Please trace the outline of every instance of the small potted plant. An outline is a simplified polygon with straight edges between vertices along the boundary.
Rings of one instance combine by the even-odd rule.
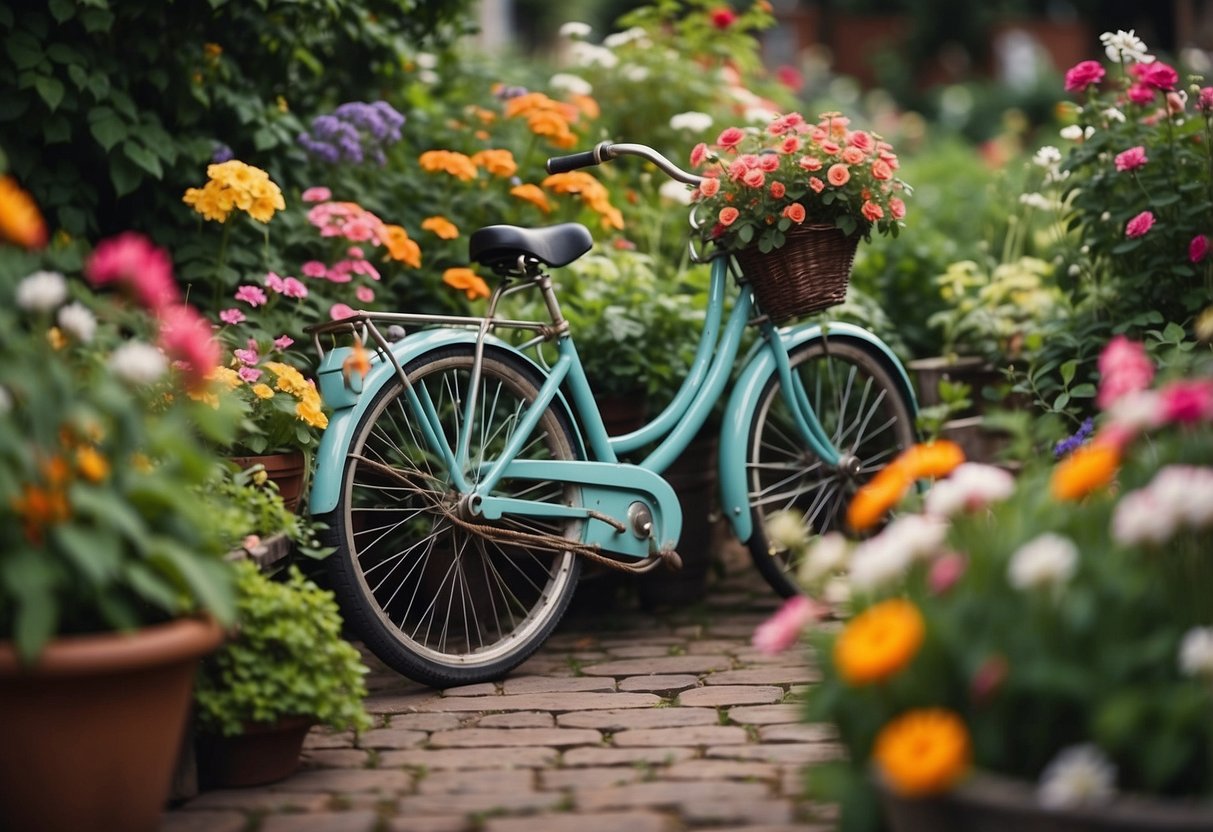
[[[237,587],[237,626],[227,643],[204,663],[198,675],[195,691],[200,784],[205,787],[253,785],[283,779],[297,768],[303,740],[313,725],[320,724],[339,730],[366,730],[371,721],[363,706],[366,689],[363,675],[368,672],[357,650],[341,637],[342,622],[332,593],[322,589],[291,565],[282,581],[266,577],[251,560],[235,563]]]
[[[762,310],[777,322],[843,302],[858,239],[869,239],[872,232],[896,235],[902,224],[909,187],[895,176],[900,163],[891,146],[873,132],[851,129],[849,119],[838,112],[820,114],[817,123],[809,123],[799,112],[778,116],[763,128],[727,127],[710,146],[702,141],[691,150],[690,165],[707,178],[692,193],[692,201],[698,206],[699,234],[704,244],[711,243],[737,256],[747,278],[752,282]]]

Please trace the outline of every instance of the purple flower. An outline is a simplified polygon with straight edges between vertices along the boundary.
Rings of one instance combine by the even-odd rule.
[[[1060,458],[1067,455],[1085,443],[1094,431],[1093,419],[1087,418],[1082,423],[1076,433],[1071,436],[1056,443],[1054,450],[1054,454],[1055,458]]]
[[[212,153],[212,162],[217,164],[225,162],[234,158],[234,152],[230,147],[225,144],[217,141]]]
[[[332,113],[317,116],[312,120],[310,132],[301,134],[297,139],[308,153],[330,164],[335,164],[343,161],[358,164],[368,157],[382,165],[386,160],[383,148],[400,140],[405,117],[384,101],[368,103],[355,101],[342,104]]]

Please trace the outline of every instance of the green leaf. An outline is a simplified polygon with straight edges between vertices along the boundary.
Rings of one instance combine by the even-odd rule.
[[[76,569],[96,587],[108,583],[117,572],[123,558],[122,542],[112,533],[103,533],[99,530],[85,528],[75,524],[66,524],[55,528],[54,538],[75,565]]]
[[[140,168],[158,180],[163,178],[163,170],[157,156],[132,140],[127,140],[123,145],[123,153]]]
[[[65,88],[62,82],[55,78],[48,76],[38,76],[34,83],[35,89],[51,111],[55,111],[64,98]]]
[[[19,31],[11,34],[5,41],[5,50],[15,66],[18,70],[34,69],[42,60],[43,52],[37,38],[25,31]]]
[[[1141,238],[1137,238],[1124,241],[1112,247],[1111,254],[1123,254],[1131,252],[1137,249],[1141,244]]]
[[[55,115],[45,121],[43,125],[43,135],[44,141],[48,144],[52,144],[65,142],[69,140],[71,136],[71,125],[69,121],[61,115]]]
[[[754,235],[754,226],[746,222],[738,231],[738,239],[745,244],[752,242]]]
[[[1061,392],[1056,398],[1053,403],[1052,408],[1055,411],[1063,411],[1069,403],[1071,396],[1069,392]]]
[[[90,9],[83,12],[80,17],[86,31],[92,33],[107,31],[112,27],[114,20],[114,15],[107,10],[95,9]]]
[[[1091,383],[1083,383],[1076,386],[1069,391],[1072,398],[1092,398],[1096,396],[1097,390],[1096,386]]]
[[[117,196],[124,196],[134,191],[139,185],[144,177],[136,166],[123,157],[115,157],[111,159],[110,170],[110,177]]]
[[[255,131],[253,135],[253,139],[254,145],[257,150],[265,150],[274,147],[277,143],[277,139],[272,130],[267,127],[262,127]]]
[[[1060,373],[1062,377],[1064,384],[1068,386],[1075,376],[1078,364],[1077,359],[1072,359],[1062,364],[1060,368]]]
[[[48,10],[58,23],[63,23],[75,16],[76,9],[73,0],[49,0],[47,8]]]
[[[119,142],[126,138],[128,130],[126,125],[110,107],[94,107],[89,114],[89,120],[90,132],[104,150],[109,151]]]
[[[1166,326],[1163,332],[1163,337],[1166,341],[1177,344],[1184,340],[1186,336],[1184,328],[1175,322],[1169,322]]]

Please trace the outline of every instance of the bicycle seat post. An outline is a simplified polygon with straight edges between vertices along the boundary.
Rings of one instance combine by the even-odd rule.
[[[558,335],[563,334],[569,330],[569,322],[564,318],[550,277],[546,272],[541,270],[535,275],[535,281],[539,288],[551,319],[554,326],[554,332]]]

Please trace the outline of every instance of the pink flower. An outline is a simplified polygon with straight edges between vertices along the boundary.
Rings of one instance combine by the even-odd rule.
[[[369,286],[358,286],[355,290],[355,295],[358,300],[363,303],[371,303],[374,299],[374,292]]]
[[[778,67],[775,72],[776,80],[794,93],[799,92],[804,85],[805,81],[804,75],[796,68],[790,65],[785,64]]]
[[[1201,262],[1207,255],[1209,251],[1209,238],[1203,234],[1199,234],[1192,238],[1189,245],[1189,259],[1193,264]]]
[[[1196,105],[1197,109],[1203,113],[1208,114],[1213,111],[1213,87],[1205,87],[1200,89]]]
[[[784,197],[786,193],[786,188],[782,182],[777,181],[773,181],[769,188],[771,196],[776,199],[780,199]]]
[[[283,282],[282,292],[285,296],[293,298],[304,298],[308,296],[308,289],[302,282],[293,277],[287,277]]]
[[[189,305],[175,304],[161,310],[160,345],[168,358],[183,369],[187,384],[193,389],[199,389],[207,385],[207,377],[219,361],[220,347],[213,337],[211,325]]]
[[[1137,75],[1141,82],[1160,90],[1167,91],[1174,89],[1179,80],[1178,72],[1172,67],[1160,61],[1154,61],[1147,64],[1139,64],[1134,68],[1138,69]]]
[[[1118,335],[1107,344],[1100,356],[1098,366],[1101,377],[1097,400],[1098,407],[1106,410],[1123,397],[1131,393],[1147,389],[1153,381],[1154,367],[1141,344],[1130,340],[1122,335]]]
[[[736,21],[736,15],[729,7],[723,7],[713,10],[710,14],[710,18],[713,25],[718,29],[724,30],[730,27]]]
[[[776,171],[779,166],[779,157],[771,153],[764,153],[757,158],[757,167],[761,170],[768,173]]]
[[[262,371],[250,366],[243,366],[237,371],[237,375],[246,383],[255,383],[262,376]]]
[[[701,182],[699,188],[702,195],[709,198],[719,192],[720,184],[719,180],[715,178],[708,178]]]
[[[812,172],[821,170],[823,166],[822,160],[812,156],[802,156],[798,161],[798,165],[805,170]]]
[[[332,306],[329,312],[331,320],[339,320],[353,316],[357,313],[350,307],[343,303],[337,303]]]
[[[1086,60],[1075,65],[1066,72],[1064,82],[1065,91],[1071,92],[1080,91],[1091,85],[1099,83],[1105,77],[1105,71],[1102,65],[1098,62],[1090,60]]]
[[[836,187],[840,187],[846,184],[850,179],[850,175],[849,168],[844,163],[836,163],[830,167],[827,173],[827,178],[830,184]]]
[[[786,601],[774,615],[756,628],[752,638],[752,644],[759,652],[770,655],[779,653],[795,644],[806,627],[814,621],[819,620],[825,615],[825,609],[804,595],[796,595]]]
[[[893,170],[887,161],[878,158],[871,166],[873,178],[880,181],[886,181],[891,179],[893,175]]]
[[[332,196],[330,189],[323,187],[312,187],[305,190],[301,197],[304,202],[324,202],[330,200]]]
[[[983,703],[996,693],[1001,687],[1009,674],[1009,665],[1007,660],[1003,655],[995,654],[986,659],[975,672],[970,681],[970,693],[976,703]]]
[[[1155,90],[1150,86],[1144,83],[1138,82],[1131,85],[1127,93],[1129,100],[1140,105],[1147,105],[1153,102],[1155,97]]]
[[[1159,394],[1162,413],[1164,422],[1175,422],[1190,424],[1206,420],[1213,420],[1213,381],[1205,380],[1182,380],[1173,382],[1160,389]]]
[[[245,321],[246,317],[244,313],[237,308],[223,309],[219,314],[219,318],[223,323],[231,325],[236,325]]]
[[[238,348],[233,351],[234,356],[244,365],[249,366],[256,365],[260,359],[260,357],[256,349],[255,341],[247,348]]]
[[[274,347],[279,350],[284,350],[291,346],[294,342],[294,339],[286,335],[283,335],[273,340]]]
[[[700,142],[693,147],[690,156],[690,163],[692,167],[700,166],[706,158],[708,154],[708,148],[706,143]]]
[[[343,260],[334,264],[332,268],[326,273],[326,277],[330,282],[337,283],[349,283],[352,279],[353,262],[348,260]]]
[[[865,219],[870,222],[874,222],[884,217],[884,212],[882,208],[869,200],[865,200],[861,208],[861,212]]]
[[[358,246],[352,246],[347,249],[347,256],[354,259],[363,259],[365,255],[362,248]]]
[[[1135,238],[1143,236],[1150,230],[1155,222],[1154,215],[1148,210],[1140,213],[1128,221],[1125,232],[1126,237],[1131,238]]]
[[[801,139],[797,136],[793,135],[785,138],[781,144],[780,149],[783,153],[788,154],[794,153],[800,150],[802,146]]]
[[[1132,171],[1145,165],[1148,161],[1145,151],[1143,146],[1134,146],[1120,153],[1115,156],[1115,166],[1117,171],[1121,172]]]
[[[941,555],[932,562],[927,577],[927,582],[931,592],[937,595],[942,595],[949,591],[960,579],[967,569],[967,558],[959,553],[950,551]]]
[[[727,227],[733,224],[738,218],[740,213],[737,208],[730,206],[726,206],[719,211],[718,220],[721,225]]]
[[[806,217],[806,213],[803,205],[799,203],[792,203],[784,208],[782,215],[797,224],[803,223]]]
[[[849,134],[846,138],[846,145],[857,148],[865,153],[870,152],[874,146],[874,141],[869,133],[862,131],[856,131]]]
[[[236,300],[245,302],[254,307],[256,307],[266,304],[268,299],[264,291],[260,287],[250,284],[246,284],[239,287],[234,295]]]
[[[146,236],[133,232],[126,232],[99,243],[86,263],[85,274],[91,284],[98,287],[117,282],[125,289],[146,309],[157,314],[166,307],[179,301],[180,295],[172,273],[172,263],[166,251],[154,245]]]
[[[890,212],[894,220],[899,220],[905,217],[906,210],[904,201],[899,198],[893,197],[889,201]]]
[[[744,138],[745,134],[742,129],[735,127],[728,127],[717,138],[716,145],[724,149],[734,149]]]
[[[841,150],[841,146],[832,140],[826,139],[820,143],[822,150],[828,154],[836,154]]]
[[[328,270],[326,265],[320,261],[312,260],[304,263],[301,268],[301,273],[308,277],[318,278],[326,276]]]
[[[809,178],[809,185],[812,190],[817,193],[821,193],[825,187],[825,183],[819,178],[814,176]]]
[[[266,287],[277,293],[282,293],[284,290],[284,281],[280,276],[273,272],[270,272],[266,274],[265,283]]]
[[[853,147],[848,147],[842,150],[842,158],[845,163],[852,165],[858,165],[864,161],[865,155],[859,148]]]
[[[743,178],[743,182],[748,186],[754,188],[761,188],[765,182],[765,175],[762,170],[755,169],[747,172]]]

